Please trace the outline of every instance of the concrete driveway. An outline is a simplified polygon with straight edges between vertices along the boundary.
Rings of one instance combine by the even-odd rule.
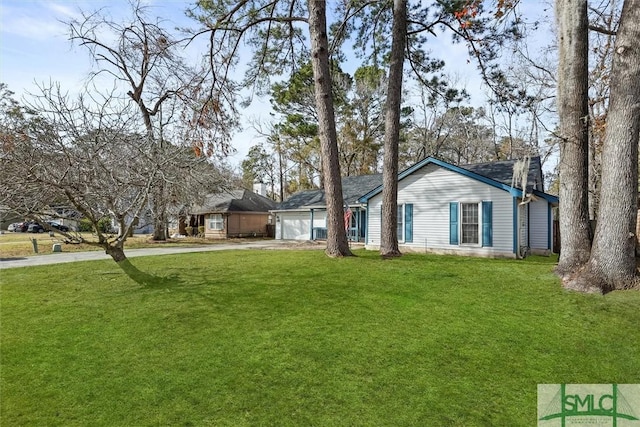
[[[308,246],[310,242],[297,242],[278,240],[266,240],[262,241],[241,242],[214,244],[205,246],[187,247],[162,247],[126,250],[125,252],[128,258],[147,256],[226,250],[251,249],[277,249],[294,248],[303,246]],[[3,269],[74,262],[98,260],[111,259],[111,257],[107,255],[102,251],[87,251],[89,252],[59,253],[35,256],[12,258],[3,258],[0,253],[0,270]],[[312,247],[319,249],[324,249],[325,245],[313,242]]]

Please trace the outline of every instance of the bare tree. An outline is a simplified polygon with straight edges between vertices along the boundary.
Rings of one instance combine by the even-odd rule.
[[[2,176],[3,188],[9,206],[26,217],[38,218],[50,215],[52,207],[62,205],[80,213],[94,227],[95,239],[85,239],[80,235],[65,233],[67,237],[103,248],[123,270],[135,280],[146,283],[157,279],[138,271],[128,260],[124,251],[124,243],[135,227],[135,219],[141,216],[149,206],[149,199],[155,185],[161,181],[170,194],[194,194],[191,188],[206,181],[215,182],[215,175],[205,159],[196,157],[191,149],[167,143],[160,149],[149,141],[149,136],[141,131],[141,120],[134,107],[112,93],[98,94],[82,94],[76,100],[63,93],[57,84],[42,88],[42,93],[30,103],[29,110],[38,113],[24,119],[23,125],[14,132],[11,143],[3,143],[1,161]],[[114,221],[114,229],[107,231],[102,229],[99,224],[104,218]]]
[[[91,80],[111,78],[123,89],[122,97],[132,102],[141,118],[148,142],[159,150],[164,148],[166,130],[176,126],[176,119],[181,119],[183,135],[201,155],[226,154],[231,131],[235,124],[231,99],[233,90],[220,91],[208,77],[207,72],[199,72],[196,67],[186,64],[182,56],[182,51],[188,40],[174,38],[171,32],[163,27],[162,21],[149,19],[145,8],[138,0],[131,4],[132,19],[126,23],[117,22],[102,10],[88,14],[83,13],[82,19],[69,22],[70,38],[72,42],[86,48],[99,69],[91,74]],[[154,219],[154,240],[166,240],[168,202],[172,199],[160,179],[154,186],[149,200]]]

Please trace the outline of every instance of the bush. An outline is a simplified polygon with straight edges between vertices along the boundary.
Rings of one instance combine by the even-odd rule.
[[[98,229],[103,233],[108,233],[112,231],[112,226],[110,217],[102,217],[98,222]],[[78,228],[80,232],[93,232],[94,230],[93,225],[89,219],[84,218],[80,220]]]
[[[185,229],[187,236],[192,236],[193,234],[193,230],[194,228],[190,226],[186,226],[188,227],[185,227]]]
[[[105,233],[109,233],[113,231],[111,220],[109,217],[102,217],[98,222],[98,228],[101,232]]]
[[[204,237],[205,231],[205,227],[203,226],[198,226],[198,235],[202,237]]]
[[[83,232],[89,232],[93,231],[93,226],[90,220],[84,218],[80,220],[78,227],[78,231]]]

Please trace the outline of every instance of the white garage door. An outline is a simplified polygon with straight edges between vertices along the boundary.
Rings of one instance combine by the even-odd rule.
[[[310,214],[307,212],[297,212],[293,213],[280,213],[280,233],[275,236],[278,238],[284,239],[305,240],[310,239]]]

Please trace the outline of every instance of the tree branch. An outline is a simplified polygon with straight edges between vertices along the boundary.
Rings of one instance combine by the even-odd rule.
[[[609,35],[613,36],[617,35],[617,31],[613,30],[610,30],[606,28],[592,24],[589,24],[588,28],[590,29],[588,30],[594,31],[601,34]]]

